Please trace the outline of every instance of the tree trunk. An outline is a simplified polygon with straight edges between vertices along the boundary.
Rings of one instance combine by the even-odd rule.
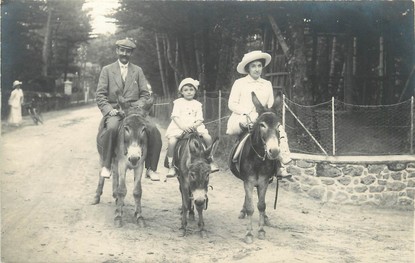
[[[176,80],[177,80],[177,76],[180,76],[180,73],[178,68],[177,67],[177,61],[173,61],[173,59],[171,53],[172,52],[171,49],[170,40],[168,36],[166,37],[167,47],[167,58],[170,66],[173,70],[174,71]],[[177,49],[177,46],[176,47]]]
[[[298,19],[298,22],[293,25],[291,34],[293,41],[293,56],[289,62],[290,66],[290,73],[293,77],[294,82],[293,89],[293,98],[297,103],[305,105],[310,105],[312,102],[312,98],[310,90],[307,84],[307,77],[306,72],[307,68],[305,52],[304,39],[304,29],[300,19]]]
[[[48,15],[47,19],[46,30],[44,38],[42,53],[42,76],[47,76],[48,74],[49,53],[49,50],[51,38],[51,26],[52,8],[49,6],[47,6],[48,10]]]
[[[288,46],[283,35],[282,34],[276,22],[273,17],[269,15],[268,18],[271,25],[274,33],[287,59],[290,59],[290,51]]]
[[[158,33],[155,33],[156,48],[158,60],[160,74],[162,85],[163,94],[164,96],[168,96],[168,92],[167,90],[165,77],[163,69],[162,57],[160,49],[159,41],[158,37]]]
[[[179,69],[179,42],[177,37],[176,37],[175,54],[175,68],[178,69]],[[179,81],[181,81],[178,79],[182,77],[177,73],[179,72],[175,72],[176,87],[177,86],[179,85]]]

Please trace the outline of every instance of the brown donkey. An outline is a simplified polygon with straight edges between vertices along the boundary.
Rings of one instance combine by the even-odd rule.
[[[258,117],[249,133],[244,145],[240,153],[239,162],[239,170],[232,160],[234,156],[230,156],[230,169],[234,175],[244,182],[245,198],[243,206],[239,218],[243,218],[248,217],[247,231],[245,238],[245,243],[252,243],[253,239],[252,216],[254,212],[253,201],[252,197],[254,188],[257,187],[258,198],[259,222],[258,239],[265,239],[265,233],[264,226],[267,220],[265,198],[269,182],[272,177],[276,172],[279,164],[277,160],[280,150],[278,126],[279,124],[278,117],[272,109],[262,106],[254,92],[252,92],[252,99],[258,113]]]
[[[118,130],[117,143],[115,151],[115,157],[112,162],[112,167],[113,191],[113,196],[116,202],[116,209],[114,223],[117,227],[122,227],[122,220],[124,201],[127,192],[126,183],[126,174],[127,170],[134,170],[134,187],[133,194],[135,201],[135,219],[138,225],[143,227],[144,223],[141,206],[142,189],[141,182],[147,151],[146,115],[142,109],[137,107],[131,107],[126,112],[120,111],[122,120]],[[99,175],[99,180],[93,204],[99,204],[102,193],[105,179]],[[118,101],[121,109],[125,108],[122,100]],[[98,150],[101,156],[102,148],[98,147]]]
[[[173,161],[177,171],[182,199],[182,212],[181,224],[182,236],[186,236],[187,217],[187,213],[189,210],[189,218],[194,221],[194,206],[196,206],[199,218],[198,225],[202,238],[206,237],[206,230],[204,229],[203,210],[206,210],[208,206],[208,199],[209,175],[211,171],[210,165],[210,161],[217,147],[218,139],[216,138],[210,147],[206,149],[207,148],[197,132],[192,132],[187,134],[176,144]]]

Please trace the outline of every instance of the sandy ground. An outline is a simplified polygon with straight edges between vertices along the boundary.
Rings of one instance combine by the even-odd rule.
[[[141,228],[134,224],[133,216],[132,175],[127,178],[128,191],[124,216],[124,227],[114,228],[113,221],[115,207],[111,191],[111,182],[107,180],[100,205],[90,205],[96,189],[99,167],[95,143],[95,137],[101,114],[94,105],[81,108],[44,114],[45,125],[35,126],[26,118],[23,126],[15,130],[4,126],[1,141],[1,262],[414,262],[414,211],[389,210],[371,207],[324,204],[300,195],[280,189],[277,209],[273,210],[275,183],[271,184],[267,197],[268,213],[273,226],[266,227],[266,240],[255,239],[253,244],[248,245],[243,242],[247,220],[237,219],[244,197],[242,182],[236,178],[224,167],[223,171],[212,175],[210,182],[213,188],[209,193],[209,209],[204,213],[208,238],[200,239],[196,222],[189,222],[189,236],[179,237],[181,199],[176,178],[172,178],[165,182],[154,182],[143,178],[143,211],[146,227]],[[254,230],[257,231],[258,211],[254,215]],[[159,172],[166,172],[165,168],[160,165]],[[163,149],[161,161],[166,153]]]

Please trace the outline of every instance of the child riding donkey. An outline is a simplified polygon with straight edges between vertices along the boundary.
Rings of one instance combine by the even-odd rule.
[[[184,78],[181,82],[178,88],[180,98],[176,99],[173,103],[174,105],[171,116],[172,120],[166,131],[166,136],[168,140],[168,144],[167,157],[169,169],[166,177],[173,177],[176,173],[173,163],[173,157],[175,145],[184,133],[188,133],[192,131],[197,131],[203,138],[207,148],[212,145],[212,139],[203,123],[204,118],[203,117],[202,104],[195,99],[199,85],[199,81],[189,78]],[[211,172],[215,172],[219,170],[218,166],[211,159]]]

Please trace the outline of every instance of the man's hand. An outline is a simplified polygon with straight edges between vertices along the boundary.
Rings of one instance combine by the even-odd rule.
[[[118,114],[118,110],[117,109],[113,109],[108,113],[110,117],[111,116],[114,116]]]

